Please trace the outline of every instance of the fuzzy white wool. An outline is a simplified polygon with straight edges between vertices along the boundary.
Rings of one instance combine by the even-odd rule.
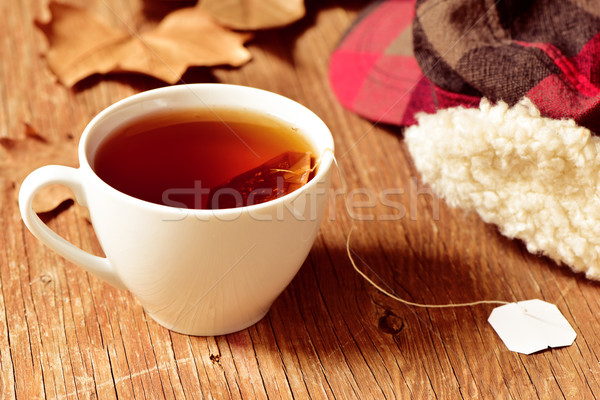
[[[405,141],[424,182],[428,183],[449,205],[467,210],[475,210],[486,222],[496,224],[504,235],[523,240],[531,253],[543,253],[558,262],[563,262],[576,271],[585,273],[588,278],[600,280],[600,138],[593,136],[589,130],[579,126],[572,120],[558,120],[542,117],[530,100],[524,99],[510,109],[504,102],[493,106],[483,99],[479,109],[456,108],[441,110],[434,114],[421,114],[417,116],[418,124],[405,130]]]

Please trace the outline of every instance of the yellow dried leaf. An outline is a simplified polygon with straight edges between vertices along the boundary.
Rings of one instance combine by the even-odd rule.
[[[267,29],[284,26],[292,23],[302,18],[305,14],[304,0],[201,0],[199,4],[200,8],[207,11],[213,16],[223,25],[234,29],[249,30]]]
[[[148,74],[171,84],[177,82],[188,67],[224,65],[240,66],[250,60],[250,54],[243,44],[250,39],[250,35],[232,32],[218,25],[215,20],[198,7],[188,7],[174,11],[166,16],[156,28],[139,34],[128,31],[115,29],[106,25],[89,12],[80,8],[51,0],[49,6],[52,17],[48,23],[36,21],[37,25],[45,33],[50,46],[46,55],[49,66],[63,84],[70,86],[95,73],[126,72]]]

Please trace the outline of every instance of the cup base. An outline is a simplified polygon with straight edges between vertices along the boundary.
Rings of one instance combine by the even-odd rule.
[[[229,324],[226,326],[215,326],[203,328],[189,327],[189,323],[187,328],[184,323],[177,326],[174,326],[165,321],[162,320],[149,312],[145,310],[146,314],[148,315],[161,326],[174,332],[191,336],[202,336],[207,337],[225,335],[241,331],[250,327],[257,323],[264,318],[269,311],[270,308],[266,308],[268,309],[257,316],[238,324]]]

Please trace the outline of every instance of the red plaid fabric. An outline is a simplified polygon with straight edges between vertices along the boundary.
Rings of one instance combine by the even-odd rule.
[[[600,133],[600,4],[583,0],[417,0],[388,0],[375,2],[362,13],[335,50],[330,61],[330,80],[333,90],[343,105],[370,120],[399,125],[414,124],[414,114],[420,111],[433,112],[437,109],[460,105],[477,106],[482,96],[494,101],[503,100],[512,105],[524,96],[529,97],[546,117],[571,119]]]

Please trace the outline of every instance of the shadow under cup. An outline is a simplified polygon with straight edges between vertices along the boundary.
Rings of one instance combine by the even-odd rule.
[[[131,291],[151,317],[169,329],[186,334],[206,336],[225,334],[244,329],[261,319],[268,311],[272,303],[291,281],[306,258],[314,242],[326,208],[334,146],[331,134],[323,122],[307,108],[287,98],[262,90],[240,86],[220,84],[196,84],[166,87],[138,94],[115,103],[93,119],[83,133],[79,147],[80,169],[48,166],[35,171],[23,183],[20,195],[21,213],[26,224],[37,237],[62,255],[115,286]],[[118,191],[101,180],[92,169],[94,155],[104,139],[126,122],[158,112],[195,108],[238,108],[272,116],[290,124],[305,137],[317,154],[318,164],[314,177],[305,185],[289,194],[261,204],[229,209],[205,210],[177,208],[144,201]],[[39,189],[51,183],[64,184],[72,189],[79,203],[88,207],[94,229],[107,258],[96,257],[77,248],[51,232],[31,210],[31,201]]]

